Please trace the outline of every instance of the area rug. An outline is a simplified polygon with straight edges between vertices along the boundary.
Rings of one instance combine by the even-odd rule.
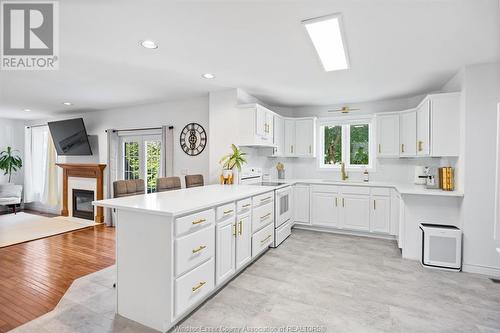
[[[64,233],[97,225],[96,222],[62,217],[57,217],[51,218],[38,215],[20,212],[15,214],[0,215],[0,248],[16,244]]]

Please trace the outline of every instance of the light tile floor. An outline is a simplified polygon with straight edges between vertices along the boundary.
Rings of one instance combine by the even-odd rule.
[[[300,327],[311,327],[309,333],[320,331],[337,332],[500,332],[500,284],[495,284],[485,276],[425,269],[417,262],[402,259],[394,241],[294,230],[289,239],[279,248],[271,250],[247,269],[179,325],[183,332],[201,332],[201,327],[224,327],[228,333],[234,327],[259,328],[271,328],[289,327],[286,332],[294,332]],[[75,281],[55,310],[17,329],[13,332],[61,332],[152,332],[152,330],[114,314],[115,300],[115,291],[112,287],[115,277],[114,266]]]

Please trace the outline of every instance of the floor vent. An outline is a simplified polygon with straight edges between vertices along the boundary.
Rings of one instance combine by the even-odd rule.
[[[500,279],[492,278],[490,278],[491,281],[495,283],[499,283],[500,285]]]

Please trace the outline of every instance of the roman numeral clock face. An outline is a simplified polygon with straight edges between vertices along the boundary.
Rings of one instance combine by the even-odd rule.
[[[206,133],[203,127],[196,123],[190,123],[184,127],[180,134],[180,144],[182,149],[187,155],[194,156],[198,155],[205,149],[207,142],[207,138]]]

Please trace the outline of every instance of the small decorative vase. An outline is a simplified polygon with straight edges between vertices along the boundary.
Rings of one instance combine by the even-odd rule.
[[[285,179],[285,170],[278,170],[278,179]]]

